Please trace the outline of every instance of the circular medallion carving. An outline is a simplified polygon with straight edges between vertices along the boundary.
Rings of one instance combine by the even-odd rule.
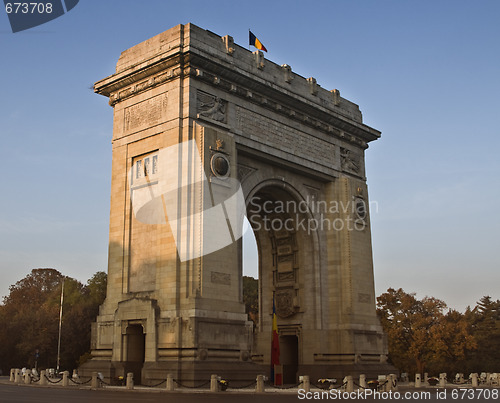
[[[223,154],[218,153],[218,154],[213,155],[211,159],[211,168],[212,172],[216,177],[221,178],[226,178],[229,176],[230,170],[230,166],[228,158]]]
[[[366,203],[364,199],[357,197],[355,203],[355,211],[358,218],[364,221],[367,215]]]

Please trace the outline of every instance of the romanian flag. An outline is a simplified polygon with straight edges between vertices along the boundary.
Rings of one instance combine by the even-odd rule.
[[[249,43],[250,45],[255,47],[260,50],[267,52],[267,50],[265,47],[256,37],[250,30],[249,32]]]
[[[274,296],[273,297],[273,305],[272,328],[272,336],[271,359],[271,378],[276,385],[282,385],[282,373],[277,374],[275,379],[275,365],[280,365],[280,351],[278,330],[277,323],[276,311],[275,307]]]

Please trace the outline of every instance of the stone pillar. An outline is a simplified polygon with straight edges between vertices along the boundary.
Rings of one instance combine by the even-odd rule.
[[[24,376],[24,383],[27,384],[31,384],[31,370],[27,369]]]
[[[353,377],[351,376],[347,376],[346,379],[346,391],[349,392],[353,392],[354,390],[354,386]]]
[[[218,383],[218,379],[217,375],[213,374],[211,375],[210,388],[210,392],[218,392],[219,388]]]
[[[69,386],[69,371],[64,371],[63,374],[62,382],[62,386],[66,387]]]
[[[41,370],[40,375],[40,380],[39,384],[42,386],[43,386],[47,385],[46,370]]]
[[[13,367],[10,371],[10,377],[9,381],[12,382],[14,382],[15,378],[15,370]]]
[[[265,392],[264,379],[264,375],[257,375],[257,377],[256,382],[257,380],[256,387],[256,393],[261,393]]]
[[[464,383],[464,375],[463,373],[459,373],[459,382],[460,384]]]
[[[491,374],[490,373],[486,373],[486,385],[491,385],[491,381],[490,376]]]
[[[174,391],[175,388],[174,385],[173,375],[170,373],[167,375],[166,386],[167,391]]]
[[[366,389],[367,387],[366,380],[366,376],[365,374],[361,374],[359,378],[359,386]]]
[[[15,371],[14,382],[17,383],[21,383],[21,378],[22,378],[20,369],[16,368]]]
[[[310,390],[310,379],[308,375],[305,375],[301,378],[303,378],[302,385],[303,389],[307,392],[311,391]]]
[[[415,377],[415,386],[416,388],[420,388],[422,386],[421,381],[421,374],[416,374]]]
[[[425,373],[424,374],[424,382],[425,386],[429,386],[428,381],[429,377],[427,372]]]
[[[445,373],[440,373],[439,378],[439,387],[445,387],[447,382],[447,374]]]
[[[72,375],[72,379],[74,380],[78,380],[79,378],[78,373],[76,369],[74,369]]]
[[[97,389],[101,387],[101,383],[99,379],[98,378],[98,373],[96,372],[92,372],[91,389]]]
[[[478,375],[477,373],[473,373],[471,374],[472,382],[472,387],[476,387],[480,386],[478,384]]]
[[[128,374],[127,372],[126,385],[126,389],[132,390],[133,388],[134,390],[133,374],[134,373],[130,372]]]

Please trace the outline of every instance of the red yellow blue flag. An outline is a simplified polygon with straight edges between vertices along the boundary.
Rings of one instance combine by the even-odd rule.
[[[267,50],[265,47],[254,34],[250,31],[249,32],[249,43],[250,45],[255,47],[260,50],[267,52]]]
[[[277,322],[276,311],[274,297],[273,295],[273,305],[272,328],[272,336],[271,359],[271,378],[277,386],[282,384],[282,374],[276,374],[275,378],[275,365],[280,365],[280,353],[279,338]]]

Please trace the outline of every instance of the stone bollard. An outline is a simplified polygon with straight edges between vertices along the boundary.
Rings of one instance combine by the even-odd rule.
[[[101,383],[99,379],[98,378],[98,373],[96,372],[92,372],[91,387],[91,389],[97,389],[101,387]]]
[[[439,387],[446,387],[447,379],[447,374],[445,373],[440,373],[439,376]]]
[[[26,370],[24,377],[24,383],[27,384],[31,384],[32,379],[31,376],[31,370]]]
[[[74,369],[72,375],[72,379],[76,381],[77,380],[79,379],[79,375],[78,374],[77,369]]]
[[[429,386],[428,381],[429,377],[427,372],[425,373],[424,374],[424,382],[425,386]]]
[[[387,380],[386,387],[386,391],[393,391],[397,390],[397,376],[394,374],[389,374],[387,377],[386,382]]]
[[[416,374],[415,377],[415,388],[420,388],[422,386],[421,381],[421,374]]]
[[[12,382],[14,382],[15,378],[15,370],[13,367],[10,371],[10,377],[9,381]]]
[[[364,388],[365,390],[367,387],[366,380],[366,376],[365,374],[361,374],[359,378],[359,383],[360,387]]]
[[[210,392],[219,392],[218,379],[217,375],[212,374],[211,376],[210,385]]]
[[[14,382],[18,384],[21,383],[22,378],[21,371],[21,370],[17,368],[15,369]]]
[[[130,372],[128,374],[127,372],[126,383],[126,389],[131,390],[135,389],[134,388],[133,374],[134,373]]]
[[[263,393],[265,392],[264,379],[264,375],[257,375],[256,382],[257,380],[256,387],[256,393]]]
[[[167,376],[166,385],[166,390],[169,391],[174,391],[174,382],[173,375],[169,373]]]
[[[41,370],[40,375],[40,380],[39,385],[43,386],[47,385],[46,371],[45,370]]]
[[[473,373],[471,374],[472,382],[472,387],[476,387],[476,389],[479,385],[478,384],[478,375],[477,373]]]
[[[310,379],[308,375],[304,375],[303,377],[302,375],[302,388],[303,388],[305,392],[310,392]]]
[[[464,378],[464,374],[462,373],[457,374],[459,375],[459,379],[458,380],[460,384],[463,384],[465,382]]]
[[[62,386],[64,387],[68,387],[69,385],[69,371],[64,371],[63,373],[62,382]]]
[[[346,379],[347,384],[346,385],[346,392],[353,392],[354,390],[354,386],[353,377],[351,376],[347,376]]]

